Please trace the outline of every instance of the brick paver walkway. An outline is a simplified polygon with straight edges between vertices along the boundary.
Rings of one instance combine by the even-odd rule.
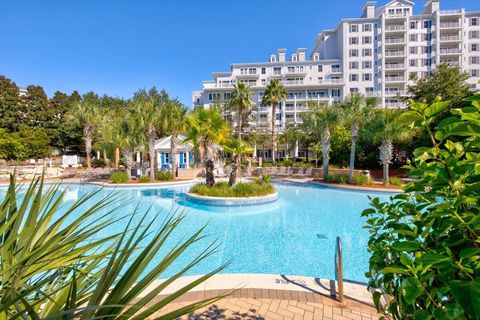
[[[286,291],[258,289],[243,289],[229,297],[222,299],[216,303],[181,318],[187,320],[208,319],[241,320],[250,320],[271,319],[275,320],[298,319],[316,319],[314,320],[342,319],[365,320],[378,319],[379,316],[372,307],[349,299],[342,305],[331,298],[319,295],[311,295],[294,291]],[[189,294],[181,300],[170,304],[159,313],[151,318],[153,319],[161,315],[182,307],[200,298],[198,294]],[[209,293],[202,292],[202,298],[217,295],[222,292],[214,291]],[[272,297],[263,297],[270,294],[275,291],[272,295],[278,296],[278,298]]]

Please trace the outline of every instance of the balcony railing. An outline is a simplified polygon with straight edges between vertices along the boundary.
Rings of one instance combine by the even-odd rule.
[[[440,41],[459,41],[461,40],[459,36],[447,35],[443,36],[440,36]]]
[[[406,94],[406,92],[402,90],[386,90],[385,93],[385,95],[390,96],[405,96]]]
[[[450,28],[459,28],[460,26],[460,25],[457,21],[456,23],[452,22],[448,22],[450,23],[443,22],[445,23],[440,23],[440,27],[441,29]]]
[[[320,79],[319,78],[318,83],[323,84],[330,84],[328,83],[334,84],[339,83],[343,83],[343,79]]]
[[[385,77],[385,81],[388,82],[394,82],[405,81],[405,77],[401,76],[398,76],[394,77]]]
[[[405,68],[405,64],[398,63],[396,64],[385,64],[385,69],[390,70],[401,69]]]
[[[405,31],[405,26],[403,25],[387,25],[386,27],[385,25],[385,30],[388,31]]]
[[[393,107],[397,108],[404,107],[405,105],[404,103],[400,102],[387,102],[385,103],[386,107],[395,108]]]
[[[302,85],[304,84],[304,80],[284,80],[281,82],[285,85]]]
[[[450,61],[446,60],[442,61],[442,59],[440,62],[441,64],[446,63],[453,66],[458,66],[461,64],[457,61]]]
[[[342,72],[341,68],[332,68],[331,72],[334,73],[341,73]]]
[[[405,43],[405,39],[403,38],[386,38],[385,41],[386,44],[398,44]]]
[[[451,10],[440,10],[440,14],[442,15],[447,14],[457,14],[462,12],[461,9],[455,9]]]
[[[393,14],[389,14],[388,13],[387,18],[400,18],[405,17],[408,15],[405,13],[397,13]]]
[[[440,48],[440,54],[454,54],[461,53],[461,50],[458,48]]]
[[[386,57],[396,57],[403,56],[405,55],[405,51],[386,51],[385,54]]]

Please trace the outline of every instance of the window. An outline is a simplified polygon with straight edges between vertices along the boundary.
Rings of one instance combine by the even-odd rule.
[[[372,37],[370,36],[364,36],[362,40],[362,43],[365,44],[371,44],[372,42]]]
[[[422,49],[422,53],[425,54],[431,53],[431,46],[423,46]]]
[[[270,62],[276,62],[276,60],[277,60],[275,55],[271,55],[270,58]]]
[[[331,96],[334,97],[340,97],[340,89],[332,89],[331,92]]]
[[[362,52],[363,56],[365,57],[372,56],[372,49],[363,49]]]
[[[479,19],[477,18],[470,18],[470,26],[478,26],[479,24]]]
[[[210,101],[214,101],[221,98],[220,93],[209,93],[209,99]]]
[[[479,64],[480,58],[480,57],[474,56],[476,57],[470,57],[470,63],[473,64]]]
[[[363,24],[362,26],[362,30],[363,32],[367,32],[372,31],[372,25],[370,24]]]
[[[261,74],[266,74],[266,69],[267,68],[263,67],[261,69]]]
[[[350,88],[350,93],[358,93],[359,91],[359,89],[357,88]]]
[[[429,66],[431,65],[431,61],[433,60],[430,59],[422,59],[422,66]]]
[[[368,93],[372,94],[374,91],[374,87],[366,87],[365,90],[366,93]]]
[[[358,44],[358,37],[350,37],[349,40],[349,44],[352,45]]]
[[[350,27],[350,32],[358,32],[358,25],[356,24],[351,24]]]
[[[410,24],[410,29],[416,29],[417,27],[417,21],[411,21]]]
[[[320,53],[315,53],[314,56],[314,60],[317,61],[318,61],[320,57],[319,54]]]
[[[292,55],[292,60],[293,62],[297,62],[298,60],[298,56],[295,54]]]
[[[352,69],[358,69],[359,67],[359,63],[355,61],[354,62],[350,62],[349,64],[349,68]]]
[[[478,44],[471,44],[470,46],[470,50],[471,52],[475,52],[479,51],[478,46]]]
[[[358,81],[359,79],[358,74],[350,74],[349,78],[351,82]]]
[[[359,55],[358,50],[356,49],[350,49],[349,55],[351,56],[349,57],[358,57]]]
[[[363,81],[371,81],[372,79],[372,74],[370,73],[364,73],[363,76]]]
[[[474,70],[470,70],[470,76],[473,77],[479,77],[479,70],[477,69],[472,69]]]
[[[323,72],[323,65],[318,65],[318,72]]]
[[[472,39],[477,39],[479,38],[479,34],[480,32],[478,31],[470,31],[469,34],[469,38]]]
[[[257,72],[256,68],[249,68],[248,70],[248,74],[256,74]]]
[[[418,52],[417,47],[410,47],[410,54],[417,54]]]
[[[281,113],[277,113],[275,118],[277,119],[275,120],[281,120],[282,118],[282,114]]]
[[[165,163],[170,163],[170,153],[164,153],[165,157]]]
[[[340,65],[338,64],[332,64],[331,67],[332,68],[332,72],[340,72]]]
[[[424,28],[430,28],[431,26],[431,20],[424,20],[423,25]]]
[[[273,70],[273,74],[276,75],[280,75],[281,73],[281,67],[274,67]]]
[[[417,65],[417,59],[411,59],[410,58],[409,63],[411,67],[416,67]]]
[[[416,42],[418,38],[417,34],[410,34],[409,38],[411,42]]]
[[[371,69],[372,67],[372,62],[370,61],[363,61],[362,65],[363,69]]]
[[[432,34],[430,33],[424,33],[426,34],[422,34],[422,40],[425,41],[431,41],[432,37]]]
[[[224,93],[224,100],[229,100],[231,96],[231,93],[227,92],[228,93]]]

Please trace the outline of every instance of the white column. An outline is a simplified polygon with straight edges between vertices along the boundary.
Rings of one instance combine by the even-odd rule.
[[[299,143],[297,139],[295,142],[295,144],[294,157],[297,158],[298,158],[299,147]]]
[[[141,162],[140,152],[137,151],[136,154],[136,162],[139,163]]]
[[[97,151],[97,157],[96,155],[97,159],[100,159],[100,151]]]
[[[256,156],[257,152],[257,146],[255,142],[253,152],[253,158],[256,159],[257,155]]]
[[[189,165],[189,157],[190,151],[186,151],[185,155],[186,157],[185,161],[186,165],[186,169],[187,168],[191,167]]]

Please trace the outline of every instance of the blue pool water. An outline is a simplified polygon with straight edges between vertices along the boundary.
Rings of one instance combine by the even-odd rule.
[[[218,239],[220,246],[216,254],[194,268],[189,274],[203,274],[231,260],[233,261],[222,273],[266,273],[309,276],[334,279],[334,266],[335,238],[340,235],[343,243],[344,278],[364,282],[369,258],[367,250],[368,232],[361,227],[366,223],[359,215],[369,204],[368,195],[387,201],[391,195],[384,193],[364,192],[344,190],[311,185],[275,184],[280,198],[274,203],[239,208],[211,207],[190,203],[184,199],[189,186],[155,189],[103,189],[84,206],[90,205],[111,193],[116,193],[123,203],[114,215],[121,216],[131,213],[138,204],[142,213],[153,203],[152,218],[159,210],[162,218],[174,210],[187,212],[187,218],[171,238],[171,245],[207,224],[206,232],[208,236],[179,259],[177,267],[183,266],[212,241]],[[71,184],[60,187],[67,190],[65,205],[72,203],[84,194],[100,189],[96,186]],[[109,235],[125,228],[126,221],[122,220],[103,230],[101,235]],[[5,188],[0,188],[0,199],[4,198]],[[165,277],[173,274],[173,268],[161,277]],[[160,226],[163,219],[158,219],[153,224]],[[153,264],[161,259],[161,254]]]

